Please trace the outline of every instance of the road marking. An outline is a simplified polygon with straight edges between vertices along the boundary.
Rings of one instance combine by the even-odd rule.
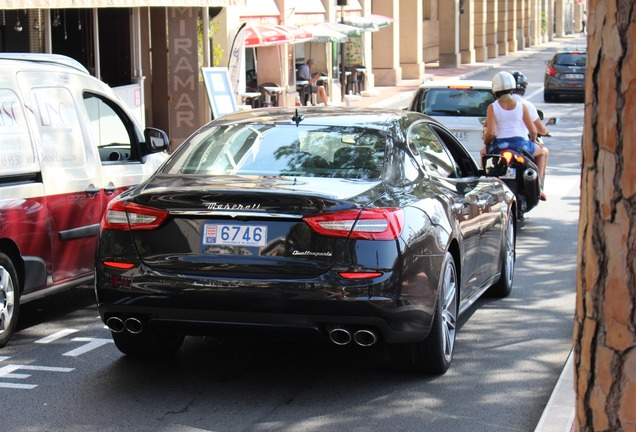
[[[74,368],[55,367],[31,365],[24,365],[10,364],[0,368],[0,379],[4,378],[15,379],[24,379],[28,378],[32,375],[30,374],[13,373],[19,370],[53,372],[70,372],[74,370]],[[29,389],[37,388],[37,385],[31,384],[5,383],[0,381],[0,388]]]
[[[72,341],[83,342],[89,342],[84,345],[80,347],[67,352],[62,355],[66,356],[71,356],[76,357],[85,353],[93,350],[109,343],[113,343],[113,339],[97,338],[87,338],[81,337],[79,338],[73,338]]]
[[[77,332],[79,330],[69,329],[63,329],[53,334],[35,341],[35,343],[43,344],[47,344],[54,341],[62,338],[70,334]]]
[[[0,362],[6,360],[10,358],[9,356],[0,356]]]

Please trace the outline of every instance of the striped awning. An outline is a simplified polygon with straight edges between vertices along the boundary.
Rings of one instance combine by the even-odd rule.
[[[84,8],[108,8],[113,7],[124,8],[147,7],[221,7],[239,5],[244,3],[240,0],[4,0],[0,7],[2,9],[61,9]]]

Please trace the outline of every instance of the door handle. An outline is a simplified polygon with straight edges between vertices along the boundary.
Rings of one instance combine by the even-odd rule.
[[[104,187],[104,191],[106,195],[112,195],[116,192],[116,188],[114,184],[111,182],[110,181],[108,185]]]
[[[86,194],[91,198],[95,197],[99,192],[99,188],[95,187],[96,186],[91,183],[91,185],[90,183],[85,191]]]

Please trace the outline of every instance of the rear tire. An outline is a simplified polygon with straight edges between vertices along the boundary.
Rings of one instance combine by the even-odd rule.
[[[516,249],[515,245],[516,241],[514,218],[508,216],[508,225],[505,233],[504,234],[504,242],[502,250],[502,255],[501,274],[497,283],[496,283],[488,289],[487,294],[492,297],[504,298],[511,294],[514,274],[514,269],[516,254]]]
[[[544,95],[543,97],[545,102],[549,103],[555,101],[555,96],[550,92],[548,92],[544,90]]]
[[[390,346],[392,361],[399,367],[407,371],[431,374],[444,374],[448,369],[451,363],[454,350],[458,309],[458,281],[455,262],[451,254],[447,253],[444,262],[437,299],[437,304],[434,314],[432,326],[429,334],[424,341],[411,344],[396,344]]]
[[[123,353],[132,357],[153,357],[157,358],[169,357],[178,351],[183,343],[184,339],[184,335],[175,333],[163,333],[150,329],[146,329],[140,333],[134,334],[124,331],[119,333],[111,332],[112,337],[117,348]]]
[[[8,342],[15,330],[19,314],[20,298],[20,294],[19,283],[16,271],[12,261],[7,255],[0,253],[0,348],[4,347]]]

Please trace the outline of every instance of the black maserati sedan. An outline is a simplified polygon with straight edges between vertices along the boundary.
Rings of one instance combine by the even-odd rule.
[[[515,258],[515,197],[499,179],[485,175],[465,149],[443,125],[421,113],[365,108],[304,107],[297,109],[274,108],[235,113],[214,120],[191,135],[150,179],[112,200],[102,220],[96,262],[96,293],[99,312],[120,351],[131,356],[166,356],[178,351],[186,335],[301,337],[319,343],[370,345],[385,344],[396,366],[419,373],[444,374],[452,361],[458,318],[483,293],[505,298],[511,291]]]

